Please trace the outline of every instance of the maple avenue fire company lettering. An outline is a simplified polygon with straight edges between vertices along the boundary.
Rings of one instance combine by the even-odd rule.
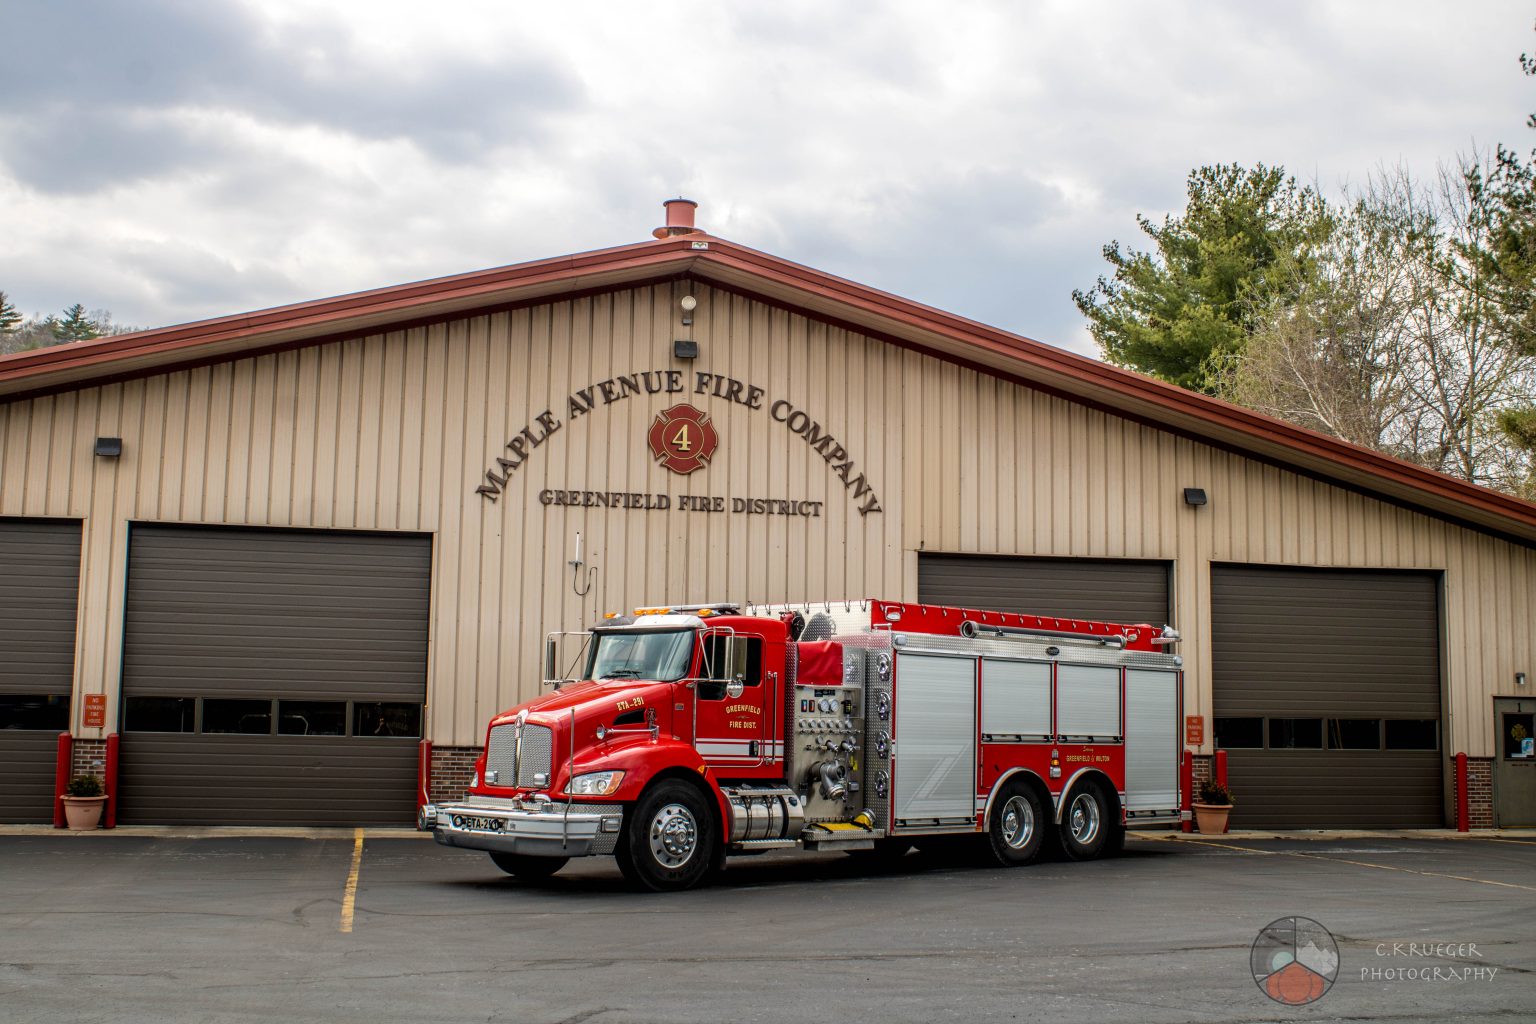
[[[676,395],[690,391],[684,370],[654,370],[618,375],[576,390],[566,400],[568,420],[557,419],[552,409],[545,409],[511,438],[475,492],[495,503],[515,472],[527,463],[532,453],[567,423],[603,407],[640,395]],[[764,388],[720,374],[701,371],[693,373],[691,393],[731,403],[755,411],[763,411],[802,440],[826,462],[831,472],[841,481],[862,517],[883,510],[876,492],[845,447],[823,425],[785,398],[767,402]],[[546,499],[549,494],[607,495],[611,492],[557,491],[540,492],[541,504],[580,504],[598,507],[635,508],[672,508],[668,495],[634,495],[618,491],[604,501]],[[731,511],[749,514],[820,516],[823,503],[770,498],[730,497]],[[694,511],[726,511],[725,507],[688,508],[679,495],[678,508]],[[629,499],[658,499],[668,504],[634,503]],[[722,498],[702,498],[705,502],[726,501]]]

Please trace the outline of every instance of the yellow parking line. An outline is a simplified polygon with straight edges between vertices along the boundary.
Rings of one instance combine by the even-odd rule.
[[[342,904],[339,930],[343,933],[352,933],[356,892],[364,843],[364,830],[358,827],[355,831],[355,839],[349,874],[345,886]]]
[[[1464,876],[1352,860],[1320,854],[1280,850],[1260,850],[1207,840],[1201,840],[1202,845],[1218,847],[1248,854],[1268,856],[1284,856],[1317,860],[1412,874],[1428,877],[1444,878],[1494,886],[1536,892],[1536,886],[1530,886]],[[1174,842],[1172,838],[1163,838],[1163,841]]]

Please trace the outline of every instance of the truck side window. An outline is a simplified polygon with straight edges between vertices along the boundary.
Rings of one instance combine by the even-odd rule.
[[[750,687],[760,685],[762,676],[762,660],[763,642],[760,637],[739,637],[745,641],[745,663],[734,666],[728,674],[733,677],[740,677],[744,685]],[[727,674],[723,661],[725,654],[725,636],[715,635],[707,638],[705,642],[703,676],[723,677]],[[725,696],[725,683],[718,681],[699,682],[698,691],[700,700],[723,700]]]

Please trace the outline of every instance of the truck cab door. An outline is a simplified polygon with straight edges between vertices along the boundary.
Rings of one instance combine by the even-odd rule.
[[[706,763],[729,775],[732,770],[758,768],[774,757],[778,703],[775,697],[782,678],[783,644],[768,645],[760,635],[736,634],[739,657],[735,666],[725,665],[726,633],[705,634],[701,678],[695,684],[695,746]],[[776,660],[769,653],[777,649]]]

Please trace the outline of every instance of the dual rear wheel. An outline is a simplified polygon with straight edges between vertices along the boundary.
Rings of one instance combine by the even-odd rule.
[[[995,799],[987,833],[988,846],[993,859],[1002,866],[1020,866],[1032,862],[1047,848],[1058,849],[1072,860],[1090,860],[1118,850],[1123,842],[1123,828],[1113,810],[1115,806],[1102,783],[1090,780],[1072,790],[1058,826],[1054,819],[1049,804],[1037,788],[1019,777],[1006,783]]]

